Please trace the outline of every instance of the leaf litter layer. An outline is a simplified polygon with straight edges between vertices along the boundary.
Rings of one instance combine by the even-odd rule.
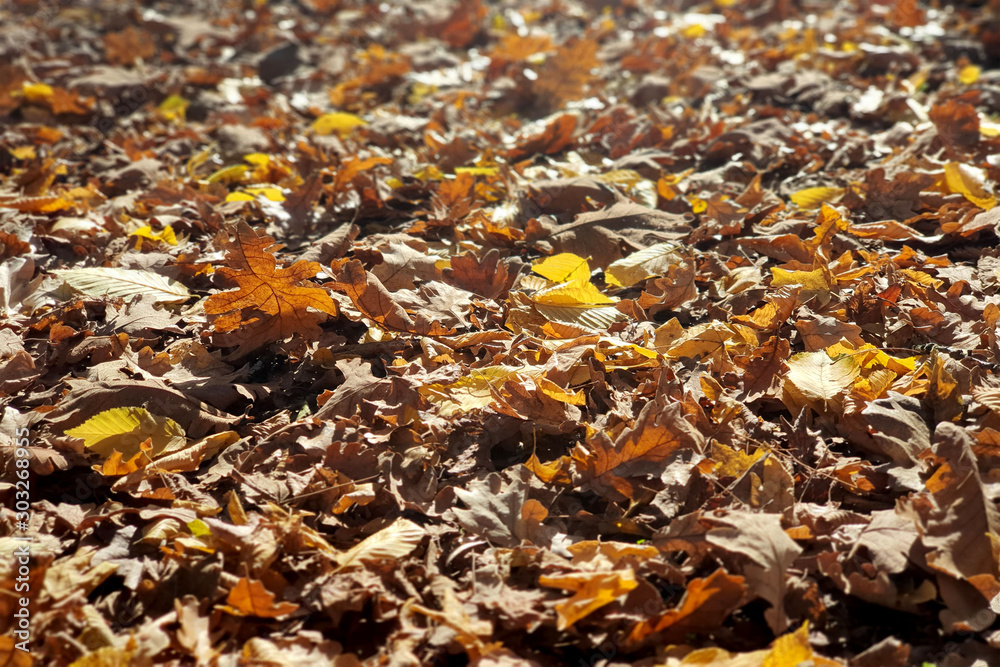
[[[1000,457],[1000,267],[995,183],[1000,179],[1000,24],[996,4],[796,1],[631,3],[443,1],[407,4],[311,0],[296,2],[6,4],[0,11],[0,261],[3,548],[8,555],[32,536],[26,575],[12,555],[0,567],[4,662],[29,664],[10,632],[24,595],[38,664],[396,664],[879,665],[1000,663],[997,481]]]

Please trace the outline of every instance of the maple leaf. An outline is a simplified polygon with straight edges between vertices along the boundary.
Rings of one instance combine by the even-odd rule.
[[[318,323],[324,318],[320,313],[336,316],[338,312],[334,301],[323,288],[301,284],[322,269],[316,262],[296,262],[290,268],[279,269],[274,255],[266,249],[274,244],[270,236],[260,236],[242,220],[237,226],[235,238],[229,245],[227,256],[228,267],[219,267],[217,273],[238,284],[238,289],[211,295],[204,303],[205,313],[220,316],[213,319],[214,341],[223,346],[238,345],[233,357],[241,357],[267,344],[298,334],[308,339],[316,338],[322,333]]]
[[[770,627],[777,633],[785,630],[789,622],[785,607],[786,571],[802,550],[781,528],[780,514],[759,514],[746,511],[730,511],[721,516],[714,517],[710,520],[724,527],[709,530],[706,540],[724,550],[747,559],[741,570],[753,592],[771,603],[772,607],[765,612],[765,617]]]

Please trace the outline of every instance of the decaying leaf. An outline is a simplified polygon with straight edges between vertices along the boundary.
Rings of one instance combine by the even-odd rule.
[[[71,665],[469,665],[488,667],[560,664],[903,667],[911,664],[1000,665],[1000,252],[996,185],[1000,178],[1000,29],[995,0],[845,3],[788,0],[614,3],[457,0],[399,4],[329,0],[156,3],[153,10],[22,0],[5,4],[0,28],[0,422],[4,522],[0,544],[0,663]]]

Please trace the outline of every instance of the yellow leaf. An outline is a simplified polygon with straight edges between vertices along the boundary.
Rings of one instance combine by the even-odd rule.
[[[255,167],[260,167],[267,166],[271,159],[269,155],[261,153],[252,153],[250,154],[244,155],[244,160]]]
[[[231,183],[240,181],[249,168],[247,165],[232,165],[230,166],[221,168],[209,176],[206,180],[209,183],[222,182],[227,183]]]
[[[74,437],[82,438],[86,447],[95,451],[107,459],[116,451],[121,453],[123,459],[130,459],[141,451],[141,444],[148,439],[152,442],[152,456],[158,454],[178,438],[183,438],[185,433],[182,427],[172,419],[151,414],[147,409],[139,407],[118,407],[101,412],[76,427],[66,430],[65,434]]]
[[[176,236],[171,226],[167,225],[160,231],[154,232],[150,226],[146,225],[131,233],[130,236],[136,237],[137,241],[136,246],[137,249],[141,248],[142,239],[147,239],[157,243],[161,242],[173,246],[177,245],[177,241]]]
[[[530,299],[537,304],[561,306],[601,306],[616,303],[617,300],[602,293],[598,288],[588,281],[577,279],[571,282],[561,283],[535,293]]]
[[[979,78],[981,69],[978,65],[969,65],[960,69],[958,73],[958,79],[962,84],[969,85],[975,84]]]
[[[175,95],[170,95],[159,105],[158,110],[165,119],[172,121],[177,121],[184,122],[186,115],[186,110],[189,106],[190,102],[181,96]]]
[[[763,446],[751,454],[733,449],[724,444],[713,441],[711,452],[711,459],[715,462],[714,473],[720,477],[730,477],[737,478],[744,474],[755,463],[767,453]]]
[[[257,196],[262,196],[269,200],[276,202],[282,202],[286,200],[281,189],[276,187],[263,187],[251,187],[245,188],[245,191],[250,194]]]
[[[22,160],[34,160],[37,154],[34,146],[28,145],[8,149],[11,154],[15,159]]]
[[[866,344],[856,349],[844,344],[843,339],[841,342],[827,347],[825,351],[832,360],[842,356],[850,356],[862,368],[869,369],[879,367],[885,368],[899,375],[904,375],[915,370],[919,357],[915,356],[901,359],[890,355],[870,344]]]
[[[1000,124],[989,120],[980,115],[980,133],[984,136],[990,138],[1000,136]]]
[[[684,28],[681,33],[685,38],[694,39],[702,36],[706,33],[705,27],[700,24],[694,24]]]
[[[532,271],[551,281],[559,283],[575,281],[589,281],[590,271],[588,260],[571,253],[561,253],[542,260],[532,267]]]
[[[227,196],[225,201],[254,201],[257,196],[262,196],[270,201],[279,202],[285,201],[285,197],[280,188],[264,186],[246,187],[241,191],[231,193]]]
[[[937,289],[943,286],[944,281],[935,278],[924,272],[913,269],[903,269],[899,271],[912,281],[923,286],[933,287],[933,288]]]
[[[542,377],[537,377],[535,381],[537,387],[540,392],[557,401],[573,405],[586,405],[586,398],[582,391],[573,392],[565,390],[546,378]]]
[[[489,381],[481,377],[464,377],[451,384],[436,383],[422,386],[417,391],[431,403],[438,406],[438,412],[441,417],[449,418],[488,407],[493,402],[493,388]]]
[[[473,175],[490,176],[494,176],[499,172],[499,168],[495,166],[490,167],[456,167],[453,172],[457,175],[465,173]]]
[[[521,369],[515,366],[499,365],[471,370],[471,375],[466,375],[449,384],[437,383],[420,387],[418,392],[430,402],[438,406],[440,415],[447,418],[489,406],[494,399],[494,391],[510,378],[514,377]]]
[[[75,660],[69,667],[126,667],[136,663],[131,659],[136,650],[128,646],[134,646],[134,642],[123,648],[111,646],[103,646]],[[15,666],[20,664],[15,659],[8,664]]]
[[[312,127],[315,132],[320,135],[327,135],[336,132],[343,136],[347,135],[353,130],[358,127],[367,125],[367,122],[353,114],[341,112],[335,112],[322,115],[313,122]]]
[[[665,356],[672,358],[685,358],[699,359],[704,356],[715,357],[725,352],[728,344],[733,344],[739,338],[732,329],[721,322],[715,322],[705,325],[697,325],[683,332],[680,338],[671,340],[664,345],[657,344],[657,349]]]
[[[819,214],[816,221],[816,227],[814,231],[815,239],[810,243],[814,246],[822,246],[830,241],[831,238],[839,231],[847,230],[849,227],[849,222],[835,209],[827,203],[823,203]]]
[[[812,271],[789,271],[779,268],[772,268],[772,287],[779,287],[789,285],[802,285],[806,290],[825,291],[829,291],[830,286],[822,269],[816,269]]]
[[[22,85],[22,94],[26,102],[35,103],[43,103],[47,102],[52,98],[54,91],[52,87],[42,83],[34,83],[25,81]]]
[[[825,203],[829,202],[842,196],[845,192],[844,188],[830,187],[813,187],[800,190],[790,196],[791,201],[799,207],[805,209],[818,207]]]
[[[814,657],[813,652],[808,640],[808,622],[805,622],[797,631],[783,635],[775,640],[770,651],[763,659],[762,667],[796,667],[802,663],[812,661]]]
[[[985,190],[986,173],[983,169],[955,162],[948,162],[944,168],[947,186],[952,193],[961,194],[976,206],[985,210],[989,210],[996,206],[996,199]]]
[[[560,588],[574,592],[573,597],[555,606],[558,616],[558,630],[564,630],[596,610],[612,602],[620,596],[636,588],[638,584],[632,569],[611,572],[587,572],[573,573],[557,576],[540,576],[539,584],[547,587]]]

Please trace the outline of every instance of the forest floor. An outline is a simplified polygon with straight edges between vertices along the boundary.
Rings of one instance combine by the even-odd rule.
[[[1000,19],[996,8],[891,1],[424,1],[11,2],[0,5],[0,535],[0,665],[570,665],[1000,665],[1000,249],[1000,206]]]

